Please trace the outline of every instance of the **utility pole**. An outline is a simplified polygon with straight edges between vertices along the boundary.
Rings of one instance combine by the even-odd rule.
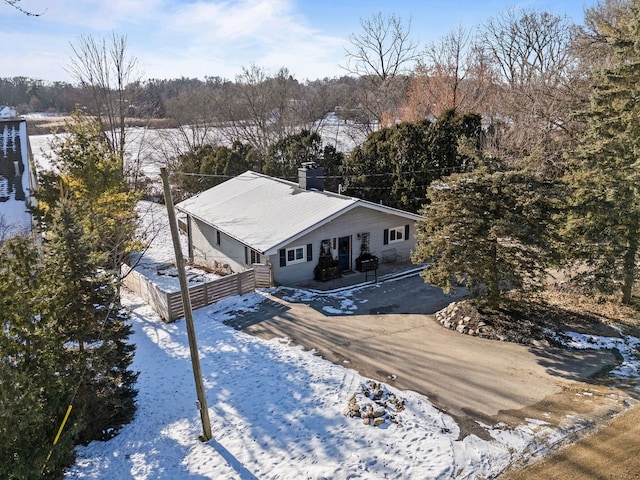
[[[191,356],[191,360],[198,399],[198,406],[200,413],[203,429],[203,435],[199,438],[203,441],[207,441],[212,438],[212,434],[206,398],[201,371],[191,305],[181,246],[178,232],[175,212],[168,179],[168,175],[165,166],[160,169],[164,190],[164,196],[168,214],[175,255],[177,269],[180,283],[185,319],[187,327],[188,338]]]

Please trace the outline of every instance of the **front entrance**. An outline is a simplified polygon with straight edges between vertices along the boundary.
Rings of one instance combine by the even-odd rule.
[[[341,270],[343,271],[351,269],[351,236],[347,236],[338,238],[338,262]]]

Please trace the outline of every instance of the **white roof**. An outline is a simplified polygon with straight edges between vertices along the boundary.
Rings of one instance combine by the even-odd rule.
[[[8,196],[8,200],[0,203],[0,223],[4,223],[9,229],[9,234],[25,233],[31,231],[31,215],[28,208],[30,204],[30,185],[29,181],[31,164],[29,158],[29,152],[27,128],[26,121],[22,120],[2,121],[0,123],[0,158],[8,158],[12,153],[14,161],[20,159],[25,170],[20,177],[22,189],[25,195],[26,199],[16,199],[16,193],[15,188]],[[4,179],[0,174],[0,192],[8,188],[8,179]],[[18,144],[21,146],[18,154]],[[13,170],[13,164],[10,169]]]
[[[420,218],[417,215],[350,197],[329,192],[302,189],[295,183],[250,171],[242,174],[176,205],[177,209],[212,226],[262,254],[271,255],[288,243],[336,217],[357,206],[362,206],[403,216],[414,220]]]

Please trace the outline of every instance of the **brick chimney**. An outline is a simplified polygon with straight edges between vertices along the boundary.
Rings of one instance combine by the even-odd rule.
[[[319,166],[314,162],[304,162],[298,170],[299,182],[299,186],[301,189],[323,191],[324,189],[324,171],[323,167]]]

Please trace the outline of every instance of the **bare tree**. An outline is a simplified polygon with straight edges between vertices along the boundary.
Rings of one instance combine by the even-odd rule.
[[[407,93],[406,102],[396,114],[396,118],[407,121],[415,121],[430,117],[437,118],[445,110],[471,111],[483,113],[485,104],[494,82],[494,76],[489,63],[472,32],[460,26],[438,41],[428,44],[416,69]]]
[[[350,47],[345,48],[346,60],[343,68],[351,74],[360,77],[362,87],[358,98],[362,115],[362,124],[369,130],[372,123],[381,123],[385,112],[396,111],[399,104],[404,100],[409,82],[405,74],[409,72],[417,57],[418,44],[411,39],[411,20],[406,22],[396,15],[385,16],[380,12],[368,19],[360,19],[361,32],[350,35]]]
[[[517,12],[512,8],[488,21],[484,26],[483,37],[485,47],[495,62],[503,82],[510,87],[529,86],[535,83],[543,83],[549,85],[557,85],[562,82],[564,75],[574,61],[569,49],[574,26],[566,16],[560,16],[549,13],[524,10]]]
[[[517,162],[524,160],[530,161],[544,171],[557,173],[563,168],[562,152],[569,137],[565,134],[571,127],[569,113],[575,110],[576,102],[582,101],[575,91],[576,73],[576,59],[571,50],[575,27],[566,16],[528,10],[515,11],[513,8],[487,22],[483,27],[481,38],[484,50],[491,61],[496,72],[497,91],[489,111],[496,134],[493,145],[505,159]]]
[[[127,86],[139,80],[137,72],[137,59],[129,55],[126,37],[118,35],[114,32],[109,40],[96,38],[90,35],[79,37],[76,45],[70,44],[74,55],[71,59],[68,71],[82,87],[89,92],[90,100],[90,113],[95,115],[103,130],[109,148],[122,162],[123,174],[126,148],[126,116],[132,99]]]
[[[399,17],[395,15],[385,16],[380,12],[370,18],[360,20],[362,31],[358,34],[350,34],[351,48],[345,48],[346,58],[346,63],[343,68],[350,73],[360,77],[373,77],[379,84],[390,78],[409,70],[408,66],[417,58],[417,45],[410,37],[411,20],[406,23]]]
[[[219,118],[220,92],[215,90],[211,85],[205,85],[183,92],[176,97],[165,101],[166,114],[173,122],[178,130],[180,142],[187,150],[194,150],[208,144],[216,144],[219,140]]]
[[[269,146],[281,139],[304,128],[310,120],[303,115],[304,109],[298,103],[300,92],[300,86],[286,68],[281,68],[274,77],[262,68],[252,64],[238,75],[234,84],[224,90],[225,95],[220,103],[220,118],[224,123],[223,134],[229,142],[240,141],[253,146],[265,155]]]
[[[437,117],[445,110],[482,111],[483,104],[493,82],[493,74],[488,61],[472,32],[459,25],[438,42],[430,43],[426,48],[423,70],[434,108],[433,114]]]

